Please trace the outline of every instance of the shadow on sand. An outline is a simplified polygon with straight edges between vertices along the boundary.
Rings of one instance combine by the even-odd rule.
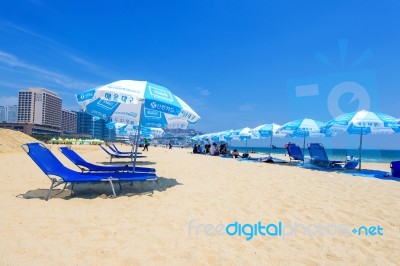
[[[98,164],[111,165],[132,165],[132,161],[128,160],[130,161],[124,161],[102,162],[97,162]],[[139,166],[148,165],[152,165],[156,164],[156,162],[146,161],[136,161],[136,165]]]
[[[50,195],[49,200],[56,198],[68,200],[75,197],[86,199],[103,198],[113,198],[112,190],[108,182],[103,182],[99,183],[75,183],[73,187],[73,193],[70,192],[72,187],[70,183],[63,192],[62,189],[53,189]],[[127,196],[127,197],[144,195],[151,196],[153,195],[154,191],[162,192],[177,185],[183,185],[175,179],[171,178],[158,177],[158,181],[149,181],[133,182],[133,185],[129,182],[121,182],[121,191],[117,182],[115,182],[114,186],[118,197]],[[17,195],[16,197],[27,199],[40,199],[45,200],[49,189],[36,189],[27,191],[26,193]]]

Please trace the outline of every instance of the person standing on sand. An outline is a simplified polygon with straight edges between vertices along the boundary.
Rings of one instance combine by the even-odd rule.
[[[144,147],[142,151],[146,151],[144,150],[148,151],[149,141],[146,137],[144,140]]]
[[[172,145],[173,144],[169,143],[168,144],[169,149],[172,149]]]

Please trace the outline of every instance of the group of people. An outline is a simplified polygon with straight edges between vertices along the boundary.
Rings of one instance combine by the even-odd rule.
[[[220,156],[218,155],[226,156],[230,156],[234,158],[240,158],[242,157],[239,152],[235,149],[232,151],[230,151],[225,143],[223,143],[218,146],[218,144],[214,142],[215,143],[210,144],[208,143],[204,145],[204,150],[200,144],[195,144],[192,152],[195,154],[204,154],[214,156]]]

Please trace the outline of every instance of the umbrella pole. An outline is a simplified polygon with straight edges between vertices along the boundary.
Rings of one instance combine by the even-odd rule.
[[[271,156],[272,142],[273,135],[272,133],[270,140],[269,152],[269,156]]]
[[[305,152],[304,154],[305,150],[305,140],[306,136],[304,132],[303,145],[303,164],[304,162],[304,156]]]
[[[359,169],[358,169],[360,172],[361,168],[361,160],[362,152],[361,154],[362,146],[362,134],[363,136],[362,131],[362,130],[361,128],[360,135],[360,139],[359,154]]]
[[[140,130],[141,128],[142,116],[144,105],[144,100],[142,100],[142,102],[140,112],[140,117],[139,121],[137,134],[136,139],[135,153],[132,153],[131,160],[131,162],[134,155],[133,168],[133,172],[135,172],[136,161],[137,157],[137,152],[139,144],[138,145],[139,141]]]

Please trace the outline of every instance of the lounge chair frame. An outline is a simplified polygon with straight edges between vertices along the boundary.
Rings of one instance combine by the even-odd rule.
[[[343,169],[353,169],[357,166],[359,162],[358,160],[348,161],[333,160],[329,160],[328,156],[324,147],[321,143],[310,143],[308,146],[309,153],[311,158],[311,163],[317,166],[324,167],[322,168]]]
[[[290,143],[286,144],[286,149],[289,156],[289,163],[291,163],[293,161],[303,161],[304,163],[304,155],[300,147],[294,143]],[[293,154],[296,152],[297,152],[297,154]]]
[[[110,163],[111,163],[113,158],[123,158],[128,159],[128,158],[132,159],[133,157],[140,158],[145,158],[146,156],[139,155],[129,154],[121,154],[113,153],[108,150],[103,146],[100,143],[99,145],[110,157]]]
[[[132,171],[136,172],[155,173],[156,169],[152,168],[135,166],[135,168],[133,168],[133,166],[126,165],[116,166],[108,166],[92,164],[84,159],[72,149],[66,146],[64,147],[60,147],[59,149],[61,152],[63,154],[72,162],[78,167],[80,168],[82,172],[121,172]]]

